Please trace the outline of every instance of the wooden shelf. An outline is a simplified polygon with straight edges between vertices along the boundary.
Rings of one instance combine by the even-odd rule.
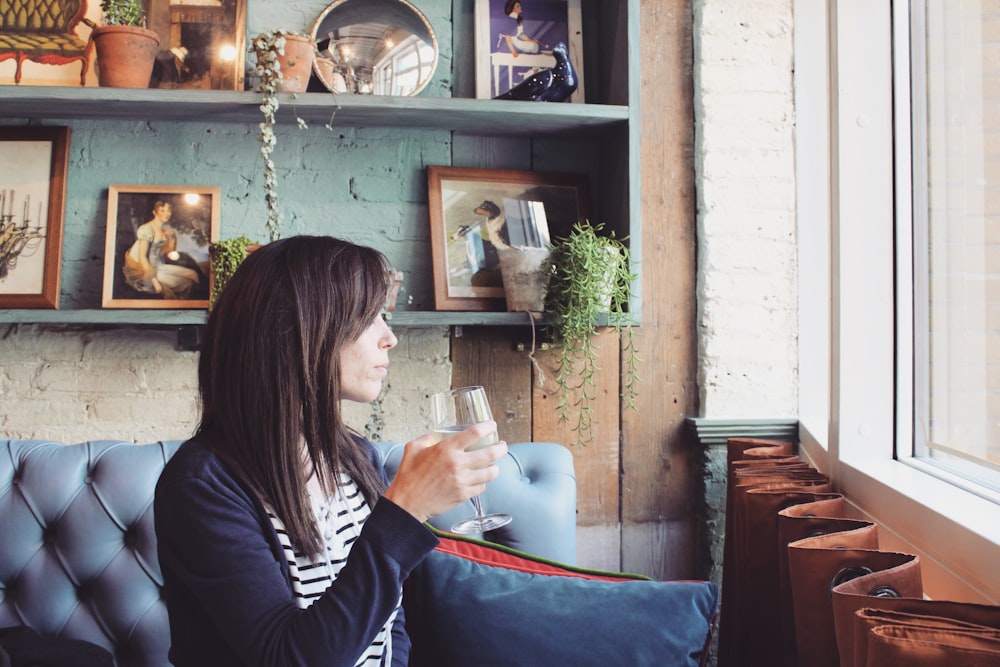
[[[641,222],[638,180],[639,134],[638,1],[583,0],[591,26],[587,98],[614,104],[573,104],[471,99],[471,76],[456,76],[451,89],[457,97],[338,95],[318,92],[280,95],[279,123],[294,127],[296,118],[303,118],[318,135],[328,123],[335,128],[390,129],[419,149],[406,151],[404,169],[424,168],[419,148],[426,146],[440,163],[505,167],[511,164],[539,170],[585,172],[589,178],[592,210],[621,236],[628,236],[633,260],[641,263]],[[188,135],[211,125],[256,126],[261,120],[261,94],[250,91],[3,85],[0,91],[0,121],[42,123],[79,123],[79,135],[107,141],[106,128],[92,126],[109,122],[149,124],[149,128],[112,128],[129,137],[140,131],[181,138],[178,145],[190,143]],[[93,309],[95,286],[81,284],[92,279],[100,262],[90,245],[90,233],[75,229],[64,241],[63,265],[74,267],[67,292],[89,296],[63,300],[64,310],[19,309],[0,311],[0,324],[56,324],[85,326],[187,328],[205,324],[204,310]],[[392,317],[393,327],[494,326],[528,327],[532,321],[526,313],[398,310]],[[108,182],[101,170],[80,168],[70,179],[82,201],[90,201]],[[186,170],[169,140],[162,140],[163,164],[151,159],[150,171],[170,180]],[[451,73],[472,71],[472,32],[463,28],[453,31],[463,40],[453,46],[463,64]],[[390,206],[411,207],[415,191],[389,193]],[[635,281],[630,311],[637,322],[641,319],[641,282]],[[424,289],[429,278],[428,265],[421,259],[414,284]],[[229,168],[220,178],[231,183],[246,177]],[[414,303],[427,308],[433,303],[425,288]],[[83,225],[100,224],[100,214],[91,210]],[[346,146],[356,162],[362,149]],[[395,159],[379,153],[368,162]],[[312,227],[310,233],[327,233],[325,228]],[[419,224],[408,209],[405,218]]]
[[[583,134],[612,128],[629,122],[629,108],[624,106],[583,104],[556,104],[510,101],[448,98],[341,95],[324,93],[282,94],[279,118],[287,123],[298,117],[320,127],[329,122],[341,127],[386,127],[440,129],[462,133],[498,136],[552,134]],[[261,119],[259,94],[253,92],[46,86],[4,86],[0,118],[132,120],[227,123],[258,123]]]
[[[20,309],[0,311],[0,322],[14,324],[63,324],[172,327],[205,324],[206,312],[202,310],[120,309],[89,309],[63,310]],[[395,311],[389,323],[395,327],[470,326],[526,326],[531,323],[527,313],[489,312],[414,311]]]

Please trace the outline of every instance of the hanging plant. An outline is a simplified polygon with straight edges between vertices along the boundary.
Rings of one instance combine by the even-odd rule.
[[[259,124],[261,145],[260,154],[264,162],[264,185],[267,214],[266,226],[271,242],[280,238],[282,217],[278,205],[277,182],[277,173],[272,157],[276,144],[276,136],[274,132],[277,112],[280,107],[278,93],[282,91],[282,83],[284,79],[281,62],[285,55],[286,43],[289,37],[310,40],[305,36],[294,32],[278,29],[273,29],[255,36],[251,42],[249,49],[256,57],[256,73],[259,79],[258,90],[262,95],[260,109],[265,119]],[[298,117],[299,128],[306,128],[306,122]]]
[[[246,236],[240,236],[234,238],[213,242],[209,246],[209,250],[212,275],[209,303],[209,310],[213,307],[221,291],[251,250],[257,244]]]
[[[597,353],[598,349],[593,340],[599,324],[606,317],[608,326],[613,327],[622,341],[624,354],[621,375],[621,397],[627,408],[634,409],[638,380],[638,362],[631,323],[627,310],[631,295],[631,284],[637,277],[632,272],[628,247],[612,234],[600,235],[603,225],[593,226],[588,222],[575,224],[570,234],[554,243],[550,259],[552,267],[545,299],[545,317],[553,339],[558,370],[555,378],[561,398],[556,410],[562,421],[570,421],[575,416],[576,444],[586,445],[593,440],[593,417],[591,405],[596,396]]]

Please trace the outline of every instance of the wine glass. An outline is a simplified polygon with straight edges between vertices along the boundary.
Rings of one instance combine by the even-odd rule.
[[[480,386],[471,386],[433,394],[431,398],[431,411],[434,435],[437,442],[456,434],[477,423],[493,419],[484,388]],[[450,530],[460,534],[479,533],[496,529],[511,522],[512,516],[505,514],[484,514],[480,496],[473,496],[471,500],[475,509],[475,516],[455,523]],[[498,442],[497,434],[493,432],[465,448],[471,451],[489,446]]]

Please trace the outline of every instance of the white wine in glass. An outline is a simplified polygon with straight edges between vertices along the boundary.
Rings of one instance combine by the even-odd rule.
[[[456,434],[477,423],[493,419],[489,404],[483,386],[470,386],[431,395],[431,411],[434,435],[437,442]],[[453,532],[461,534],[480,533],[496,529],[511,522],[512,516],[505,514],[484,514],[479,496],[475,496],[471,500],[475,509],[475,516],[455,523],[451,528]],[[491,433],[467,447],[465,451],[472,451],[486,447],[499,441],[497,433]]]

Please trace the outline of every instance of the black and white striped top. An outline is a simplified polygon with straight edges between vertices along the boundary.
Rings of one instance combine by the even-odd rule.
[[[304,555],[293,549],[282,522],[268,506],[268,515],[283,547],[290,571],[293,591],[299,608],[305,609],[321,596],[337,577],[346,562],[349,553],[371,511],[355,482],[348,475],[342,475],[337,488],[332,496],[326,497],[314,487],[310,487],[309,497],[325,544],[325,554],[313,556]],[[365,653],[356,661],[356,667],[375,667],[391,664],[391,629],[401,602],[401,593],[400,602]]]

